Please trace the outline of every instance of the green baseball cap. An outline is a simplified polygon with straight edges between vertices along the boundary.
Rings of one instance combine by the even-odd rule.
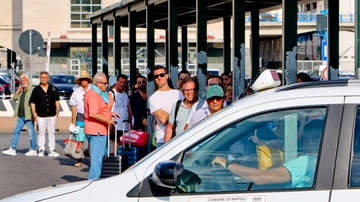
[[[209,86],[207,91],[206,94],[206,99],[208,99],[214,97],[224,97],[224,92],[222,88],[221,87],[217,85],[212,85],[214,86]]]

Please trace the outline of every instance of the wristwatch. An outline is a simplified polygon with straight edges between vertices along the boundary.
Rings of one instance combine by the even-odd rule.
[[[56,110],[56,112],[60,112],[60,110]]]
[[[228,168],[230,164],[234,164],[234,160],[227,160],[225,168]]]

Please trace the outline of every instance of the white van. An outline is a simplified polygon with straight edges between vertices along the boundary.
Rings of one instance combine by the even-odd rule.
[[[230,106],[205,119],[150,154],[122,174],[108,178],[56,186],[25,193],[4,199],[6,201],[117,201],[135,202],[152,201],[205,202],[230,201],[253,202],[295,202],[314,201],[333,202],[356,201],[360,196],[360,99],[360,80],[338,80],[296,84],[251,95],[235,102]]]

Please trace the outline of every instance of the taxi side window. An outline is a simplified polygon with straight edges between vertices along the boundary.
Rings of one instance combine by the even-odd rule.
[[[357,112],[355,128],[353,144],[353,155],[351,169],[351,175],[350,186],[355,187],[360,187],[360,108],[358,108]]]
[[[180,176],[178,180],[178,188],[174,191],[179,193],[188,192],[198,193],[205,192],[240,191],[255,190],[297,188],[312,188],[316,172],[317,158],[320,145],[326,114],[326,108],[305,108],[303,109],[292,109],[267,113],[258,115],[236,122],[221,129],[206,139],[185,151],[182,160],[185,169],[194,173],[200,178],[201,182],[196,185],[190,185],[185,182],[189,181],[186,176]],[[281,169],[290,178],[286,179],[281,176],[270,176],[274,169]],[[273,181],[270,179],[277,179]]]

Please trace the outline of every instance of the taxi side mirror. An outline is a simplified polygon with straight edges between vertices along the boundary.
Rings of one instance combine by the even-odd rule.
[[[152,176],[150,177],[150,181],[156,185],[165,188],[175,189],[177,185],[178,177],[183,171],[184,169],[183,165],[181,163],[174,161],[162,161],[164,162],[159,162],[155,167]]]
[[[175,191],[175,193],[193,193],[201,182],[199,176],[191,171],[184,169],[183,164],[175,161],[164,161],[159,163],[155,166],[154,171],[151,177],[150,176],[150,181],[157,186]]]

